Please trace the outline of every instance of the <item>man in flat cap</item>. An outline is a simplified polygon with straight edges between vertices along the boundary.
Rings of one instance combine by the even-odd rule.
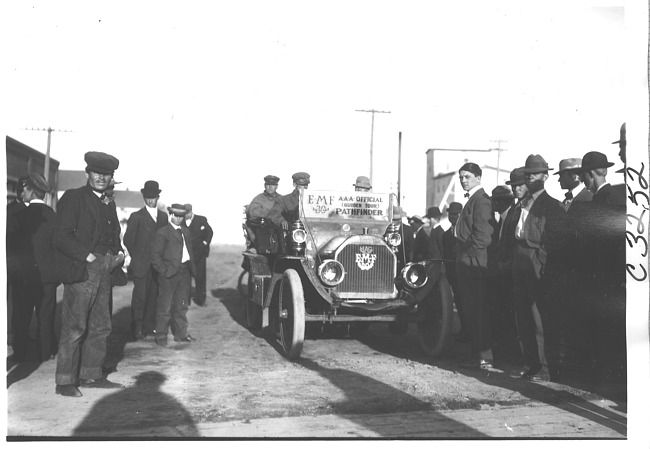
[[[54,248],[52,244],[56,214],[44,201],[45,195],[52,189],[41,174],[31,173],[25,182],[23,197],[28,206],[15,214],[16,230],[11,237],[19,248],[20,254],[20,274],[14,284],[13,328],[15,333],[13,341],[14,360],[19,362],[25,360],[29,338],[29,328],[33,312],[36,311],[37,325],[36,338],[37,360],[40,362],[48,360],[56,355],[58,345],[54,331],[54,323],[56,303],[56,289],[59,283],[57,279],[56,266],[54,259]]]
[[[213,235],[213,230],[209,224],[205,216],[194,214],[192,204],[185,204],[187,213],[183,224],[189,229],[192,240],[192,244],[196,269],[195,280],[195,294],[191,299],[197,305],[201,307],[205,305],[207,293],[206,280],[206,262],[209,255],[211,242]]]
[[[456,271],[458,279],[458,295],[463,308],[471,344],[473,360],[470,365],[485,369],[491,369],[493,365],[493,359],[487,288],[487,249],[490,244],[493,230],[493,213],[491,200],[481,186],[482,169],[476,164],[468,162],[459,169],[460,184],[465,192],[464,197],[468,198],[455,227],[455,234],[457,241]]]
[[[157,301],[157,307],[155,341],[158,346],[167,346],[168,334],[170,326],[175,342],[190,342],[194,340],[188,333],[187,311],[189,306],[191,286],[191,278],[196,272],[191,234],[187,227],[183,225],[187,210],[184,205],[175,203],[168,207],[170,219],[167,225],[157,230],[154,240],[152,251],[152,265],[158,274],[159,290]]]
[[[168,224],[168,216],[157,207],[161,191],[158,182],[154,180],[147,180],[141,190],[144,203],[144,207],[130,215],[124,237],[124,243],[131,257],[129,268],[133,277],[133,289],[131,301],[131,331],[135,340],[144,340],[147,335],[153,335],[156,323],[156,300],[158,292],[157,279],[157,274],[152,265],[152,247],[156,231]]]
[[[352,185],[355,187],[355,191],[357,191],[370,192],[372,188],[369,178],[365,176],[359,176],[356,178],[356,182]]]
[[[280,197],[277,191],[280,178],[273,175],[268,175],[264,177],[264,191],[255,196],[247,208],[247,218],[255,220],[268,218],[276,202]]]
[[[549,314],[545,278],[549,277],[552,268],[557,262],[558,237],[557,232],[561,229],[565,212],[560,203],[545,191],[544,184],[548,177],[549,166],[542,156],[531,154],[522,169],[528,191],[521,203],[521,213],[515,227],[515,242],[513,261],[514,305],[519,339],[525,366],[519,373],[523,379],[535,381],[550,381],[550,374],[545,341],[553,319]]]
[[[61,332],[57,359],[56,380],[56,393],[66,396],[81,396],[77,383],[83,388],[100,388],[123,387],[107,380],[102,369],[106,354],[106,341],[111,331],[111,319],[109,311],[109,303],[111,287],[111,272],[123,264],[124,256],[120,240],[121,230],[114,203],[104,204],[103,199],[105,191],[109,186],[119,162],[114,156],[101,152],[87,152],[85,156],[87,180],[86,186],[66,191],[58,203],[58,210],[54,236],[55,253],[61,281],[64,285]]]
[[[299,217],[299,210],[300,198],[304,190],[308,188],[310,181],[310,175],[305,172],[298,172],[292,175],[294,190],[289,194],[280,197],[274,206],[269,216],[272,222],[286,231],[289,226],[289,222],[296,221]]]
[[[269,218],[276,203],[280,200],[281,196],[277,191],[280,177],[272,175],[268,175],[264,177],[264,188],[263,192],[254,197],[250,204],[246,207],[246,228],[253,247],[247,249],[261,254],[276,253],[278,249],[278,244],[280,240],[281,229],[272,222]]]
[[[569,159],[564,159],[560,161],[559,170],[555,174],[559,175],[558,181],[562,189],[567,191],[565,194],[565,198],[562,202],[563,208],[568,211],[572,203],[584,201],[591,201],[593,197],[593,193],[587,189],[581,179],[580,173],[582,158],[571,158]]]

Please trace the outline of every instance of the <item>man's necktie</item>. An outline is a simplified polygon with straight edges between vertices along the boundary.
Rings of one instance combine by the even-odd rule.
[[[565,195],[564,204],[566,204],[571,201],[572,201],[573,197],[573,193],[570,191],[568,191]]]
[[[466,192],[464,195],[465,198],[469,198],[470,196],[469,192]]]

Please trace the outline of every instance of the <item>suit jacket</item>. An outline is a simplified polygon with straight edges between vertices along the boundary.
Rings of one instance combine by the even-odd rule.
[[[476,258],[479,267],[487,268],[487,248],[490,244],[492,236],[493,227],[491,223],[493,211],[491,201],[489,197],[481,187],[471,196],[461,212],[456,227],[457,249],[457,258],[459,259],[463,257]]]
[[[210,245],[213,235],[213,231],[208,222],[206,217],[195,214],[189,227],[188,226],[192,239],[192,244],[196,260],[204,259],[208,257],[210,249]]]
[[[413,242],[413,247],[412,260],[415,262],[424,261],[427,257],[427,248],[429,239],[429,235],[426,231],[424,225],[418,229],[415,235]]]
[[[104,207],[88,184],[82,187],[66,191],[58,202],[58,208],[54,233],[55,254],[61,282],[68,283],[79,282],[87,278],[86,263],[86,258],[93,250],[97,243],[100,219],[100,207]],[[108,224],[112,242],[111,248],[115,253],[123,251],[120,241],[121,228],[114,203],[109,203],[109,220]]]
[[[615,206],[626,206],[626,189],[624,184],[621,184],[614,186],[610,184],[606,184],[598,190],[598,192],[594,195],[593,200],[594,203]]]
[[[549,252],[557,255],[559,250],[561,250],[561,243],[560,235],[563,231],[563,226],[565,215],[565,211],[559,202],[553,198],[544,190],[536,199],[531,208],[524,224],[524,235],[527,245],[536,249],[533,261],[537,274],[541,275],[548,261]]]
[[[29,207],[22,209],[14,215],[18,227],[15,235],[16,241],[20,248],[20,256],[24,270],[37,269],[40,282],[45,283],[58,283],[58,280],[53,241],[56,214],[48,205],[41,203],[32,203]]]
[[[566,204],[562,203],[562,207],[567,211],[569,210],[572,204],[582,202],[587,202],[592,201],[593,197],[593,193],[584,187],[573,199],[571,202]]]
[[[183,239],[169,222],[167,225],[157,230],[154,240],[152,250],[152,265],[156,271],[166,278],[169,278],[175,275],[180,271],[182,262]],[[196,273],[195,258],[192,246],[192,240],[188,227],[180,226],[190,258],[190,271],[195,277]]]
[[[127,227],[125,232],[123,241],[131,257],[130,267],[134,277],[141,278],[145,276],[151,264],[151,252],[156,231],[168,223],[168,216],[162,210],[157,210],[157,218],[155,223],[145,206],[143,208],[131,214],[127,222]]]

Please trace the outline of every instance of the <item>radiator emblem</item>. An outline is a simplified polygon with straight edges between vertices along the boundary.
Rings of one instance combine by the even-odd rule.
[[[377,258],[377,254],[373,254],[373,248],[370,246],[359,246],[360,253],[356,253],[356,262],[358,266],[361,270],[369,270],[373,267],[375,262]]]

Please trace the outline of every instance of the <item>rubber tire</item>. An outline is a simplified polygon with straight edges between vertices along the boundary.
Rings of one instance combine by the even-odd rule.
[[[278,309],[280,341],[286,357],[291,360],[299,358],[303,347],[305,332],[305,316],[304,293],[300,277],[295,269],[287,269],[283,274],[279,292]],[[282,317],[282,310],[286,310],[287,314],[286,318]]]
[[[250,274],[246,269],[239,275],[237,285],[237,289],[242,299],[248,300],[249,294],[249,284]]]
[[[423,301],[419,307],[423,305],[422,315],[418,321],[418,335],[421,348],[427,355],[435,357],[440,355],[443,351],[447,343],[452,332],[453,318],[453,297],[446,276],[442,275],[438,280],[441,302],[441,316],[437,317],[433,309],[433,305],[429,297]]]

